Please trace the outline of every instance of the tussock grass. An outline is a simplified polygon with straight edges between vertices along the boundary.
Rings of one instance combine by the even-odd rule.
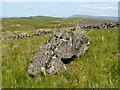
[[[50,38],[50,35],[38,37],[31,38],[27,39],[19,40],[8,41],[4,40],[2,46],[2,71],[3,79],[2,77],[3,88],[117,88],[118,86],[118,61],[117,57],[118,53],[118,31],[119,30],[116,29],[112,30],[91,30],[90,32],[86,32],[86,35],[90,38],[90,42],[91,41],[89,50],[83,55],[75,59],[70,63],[66,65],[67,69],[67,71],[59,73],[60,74],[54,75],[41,76],[41,74],[34,78],[30,78],[27,73],[27,68],[29,63],[31,59],[41,46],[43,46],[46,41]]]

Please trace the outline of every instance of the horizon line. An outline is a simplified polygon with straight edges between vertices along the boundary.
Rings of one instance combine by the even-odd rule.
[[[24,17],[35,17],[39,16],[50,17],[63,18],[65,18],[75,16],[93,16],[106,17],[118,17],[120,16],[115,16],[103,15],[85,15],[73,14],[75,15],[67,16],[56,16],[44,15],[35,15],[23,16],[0,16],[0,18],[12,18],[17,17],[15,18]]]

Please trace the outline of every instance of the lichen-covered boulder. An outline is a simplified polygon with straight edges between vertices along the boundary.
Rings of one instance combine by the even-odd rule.
[[[55,74],[59,72],[59,71],[66,70],[65,64],[64,61],[74,57],[74,56],[78,56],[77,57],[85,53],[85,52],[89,47],[89,40],[86,36],[79,34],[75,34],[71,31],[55,31],[52,36],[46,43],[36,54],[31,61],[28,68],[28,74],[31,76],[36,76],[39,72],[43,72],[45,75],[46,73]]]

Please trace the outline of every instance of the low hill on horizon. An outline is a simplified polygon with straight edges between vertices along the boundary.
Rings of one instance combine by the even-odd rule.
[[[118,17],[112,16],[97,16],[83,15],[74,15],[67,17],[61,17],[47,16],[38,15],[40,16],[35,15],[37,16],[32,16],[18,17],[11,17],[5,16],[7,17],[3,16],[0,16],[0,18],[29,18],[27,19],[36,18],[34,19],[43,18],[88,18],[101,20],[116,21],[114,22],[118,21]]]
[[[118,21],[118,17],[110,16],[95,16],[83,15],[73,15],[69,17],[72,18],[90,18],[102,20],[115,21],[115,22]]]

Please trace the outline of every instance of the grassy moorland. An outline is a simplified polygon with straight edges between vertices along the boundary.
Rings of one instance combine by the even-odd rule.
[[[52,36],[48,35],[44,36],[30,38],[19,40],[10,40],[12,41],[4,40],[2,42],[2,87],[5,88],[96,88],[94,87],[101,88],[117,88],[118,86],[118,36],[118,30],[116,29],[113,29],[109,30],[92,30],[88,32],[84,33],[90,38],[90,47],[86,54],[79,57],[75,59],[70,63],[66,65],[67,69],[67,71],[66,72],[62,72],[56,75],[52,75],[42,76],[40,74],[34,78],[30,78],[27,73],[27,71],[28,65],[31,59],[41,46],[43,46],[46,41]],[[6,22],[6,24],[5,25],[3,24],[3,31],[1,31],[5,33],[7,29],[6,28],[10,29],[7,25],[7,20],[10,21],[8,20],[10,19],[6,19],[6,21],[3,20],[3,22]],[[69,21],[70,20],[66,20],[66,22]],[[20,23],[26,23],[24,22],[20,21],[22,22]],[[26,25],[29,23],[26,20],[27,24]],[[70,21],[74,21],[73,19]],[[7,26],[8,27],[4,27],[6,25]],[[32,28],[32,26],[30,27],[28,28]],[[27,29],[23,29],[26,30],[27,32]]]
[[[40,17],[25,18],[3,18],[2,23],[3,21],[2,34],[5,35],[12,35],[22,33],[20,32],[32,33],[42,28],[42,29],[46,30],[47,29],[53,29],[53,30],[55,29],[67,27],[75,26],[75,23],[73,23],[77,20],[82,20],[79,18],[80,19],[74,18],[69,19],[65,18],[67,19],[63,18],[58,18],[48,17],[38,16]]]
[[[18,34],[29,33],[33,33],[37,31],[44,30],[56,30],[62,28],[68,28],[76,26],[76,21],[78,22],[79,20],[79,22],[82,26],[88,24],[88,25],[91,24],[93,25],[98,24],[96,25],[100,24],[100,21],[98,20],[91,19],[75,18],[57,18],[49,17],[41,16],[38,16],[34,17],[30,17],[14,18],[3,18],[2,21],[3,26],[2,27],[2,35],[5,36],[9,36]],[[102,20],[101,22],[103,23],[107,21]]]

